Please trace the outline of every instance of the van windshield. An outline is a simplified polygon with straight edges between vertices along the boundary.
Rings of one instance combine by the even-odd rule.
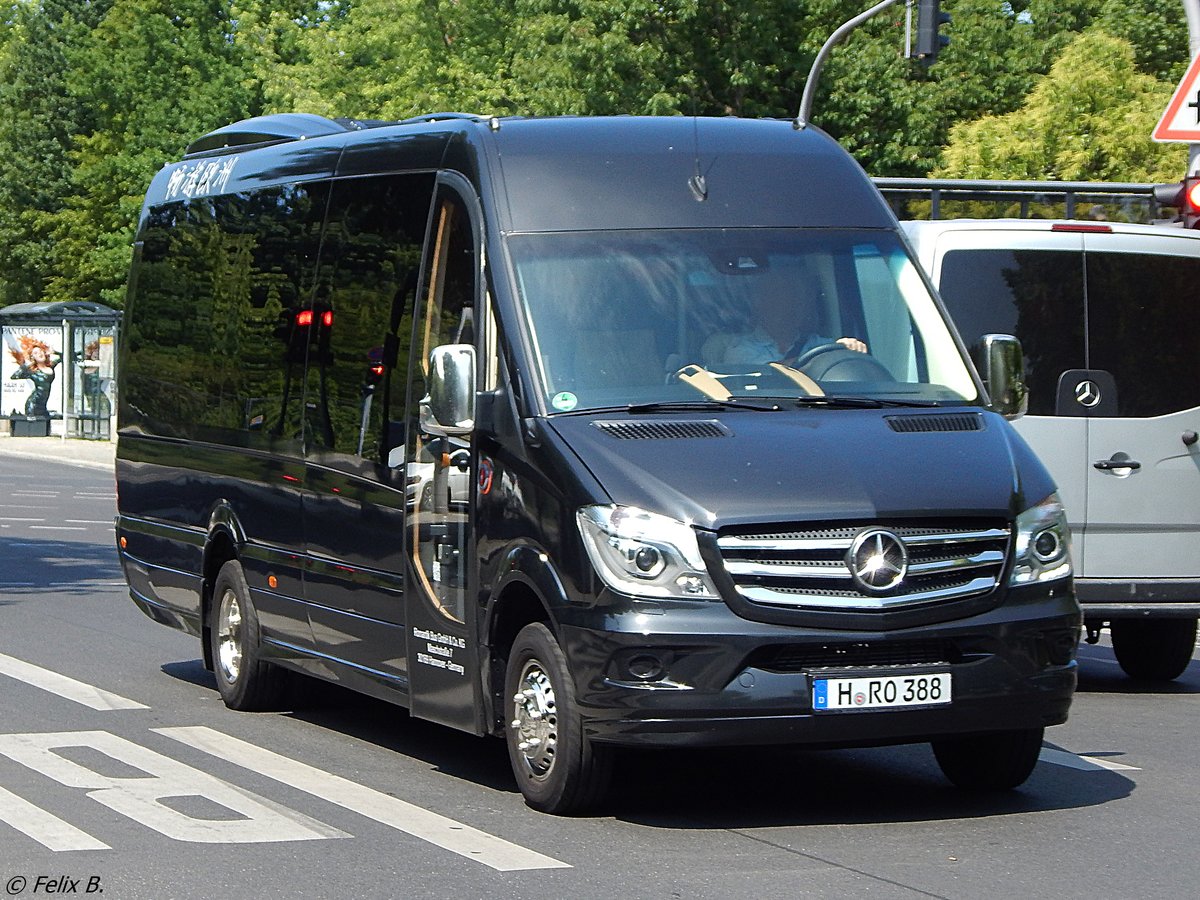
[[[976,387],[945,322],[911,259],[896,235],[881,231],[776,229],[688,230],[516,234],[507,239],[545,399],[552,411],[565,412],[636,404],[817,396],[868,398],[885,402],[960,403],[976,400]]]

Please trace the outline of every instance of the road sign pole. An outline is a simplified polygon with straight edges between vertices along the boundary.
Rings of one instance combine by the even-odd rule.
[[[1200,0],[1182,0],[1184,6],[1187,19],[1189,38],[1189,59],[1195,59],[1200,53]],[[1188,173],[1195,173],[1200,165],[1200,144],[1192,142],[1189,146],[1189,158]]]

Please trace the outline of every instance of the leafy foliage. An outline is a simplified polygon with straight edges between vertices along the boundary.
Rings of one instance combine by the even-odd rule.
[[[1047,76],[1036,85],[1021,108],[1005,115],[989,116],[954,126],[939,174],[946,177],[1130,181],[1167,181],[1177,179],[1186,167],[1186,157],[1181,146],[1154,144],[1147,139],[1172,94],[1172,87],[1137,71],[1131,44],[1096,27],[1078,36],[1068,45]]]
[[[39,299],[97,299],[119,306],[142,193],[156,169],[178,156],[191,139],[227,122],[267,112],[302,111],[337,117],[396,119],[445,109],[500,114],[679,114],[793,117],[814,57],[832,30],[871,4],[866,0],[758,0],[752,7],[729,0],[177,0],[8,0],[0,25],[0,304]],[[952,41],[931,68],[904,56],[905,5],[898,3],[834,48],[817,91],[813,122],[839,140],[876,175],[968,174],[974,177],[1060,177],[1121,180],[1176,179],[1183,171],[1181,148],[1153,146],[1147,136],[1187,61],[1186,22],[1178,0],[944,0]]]

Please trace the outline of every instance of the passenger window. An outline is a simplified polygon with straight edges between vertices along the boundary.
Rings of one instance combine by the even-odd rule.
[[[913,382],[927,377],[923,348],[913,328],[907,302],[901,291],[896,269],[907,261],[901,254],[884,255],[873,243],[854,247],[855,275],[865,318],[865,341],[872,355],[885,366],[896,380]]]
[[[432,175],[398,175],[346,180],[335,182],[324,240],[313,309],[314,327],[320,329],[310,347],[306,394],[306,423],[311,448],[359,457],[386,465],[394,449],[402,453],[404,404],[408,371],[408,338],[424,236],[433,189]]]
[[[327,189],[326,185],[296,185],[257,192],[196,199],[152,209],[146,224],[135,322],[128,339],[126,406],[148,431],[242,446],[274,446],[295,441],[300,435],[304,346],[296,341],[297,318],[310,295]]]
[[[942,262],[939,291],[968,348],[987,333],[1013,334],[1019,338],[1024,349],[1031,415],[1055,415],[1058,378],[1064,370],[1087,367],[1084,329],[1082,254],[1072,251],[1006,250],[958,250],[946,254]]]
[[[1195,298],[1196,285],[1200,282],[1200,258],[1147,254],[1089,252],[1086,258],[1088,292],[1091,368],[1106,370],[1114,376],[1117,386],[1117,415],[1125,417],[1151,417],[1200,407],[1200,366],[1195,349],[1200,346],[1200,307]]]

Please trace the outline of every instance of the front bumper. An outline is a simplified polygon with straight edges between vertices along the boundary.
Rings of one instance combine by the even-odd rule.
[[[1075,653],[1082,619],[1068,584],[1053,588],[1033,587],[1011,591],[1007,602],[992,611],[953,622],[887,632],[830,632],[751,622],[734,616],[722,603],[671,609],[631,601],[624,615],[607,608],[600,628],[580,617],[562,625],[560,636],[576,676],[576,692],[587,735],[597,742],[644,746],[714,746],[788,744],[815,746],[857,746],[920,742],[943,736],[1043,727],[1065,722],[1076,683]],[[952,702],[939,706],[813,711],[813,680],[820,678],[925,674],[948,671],[952,677]]]

